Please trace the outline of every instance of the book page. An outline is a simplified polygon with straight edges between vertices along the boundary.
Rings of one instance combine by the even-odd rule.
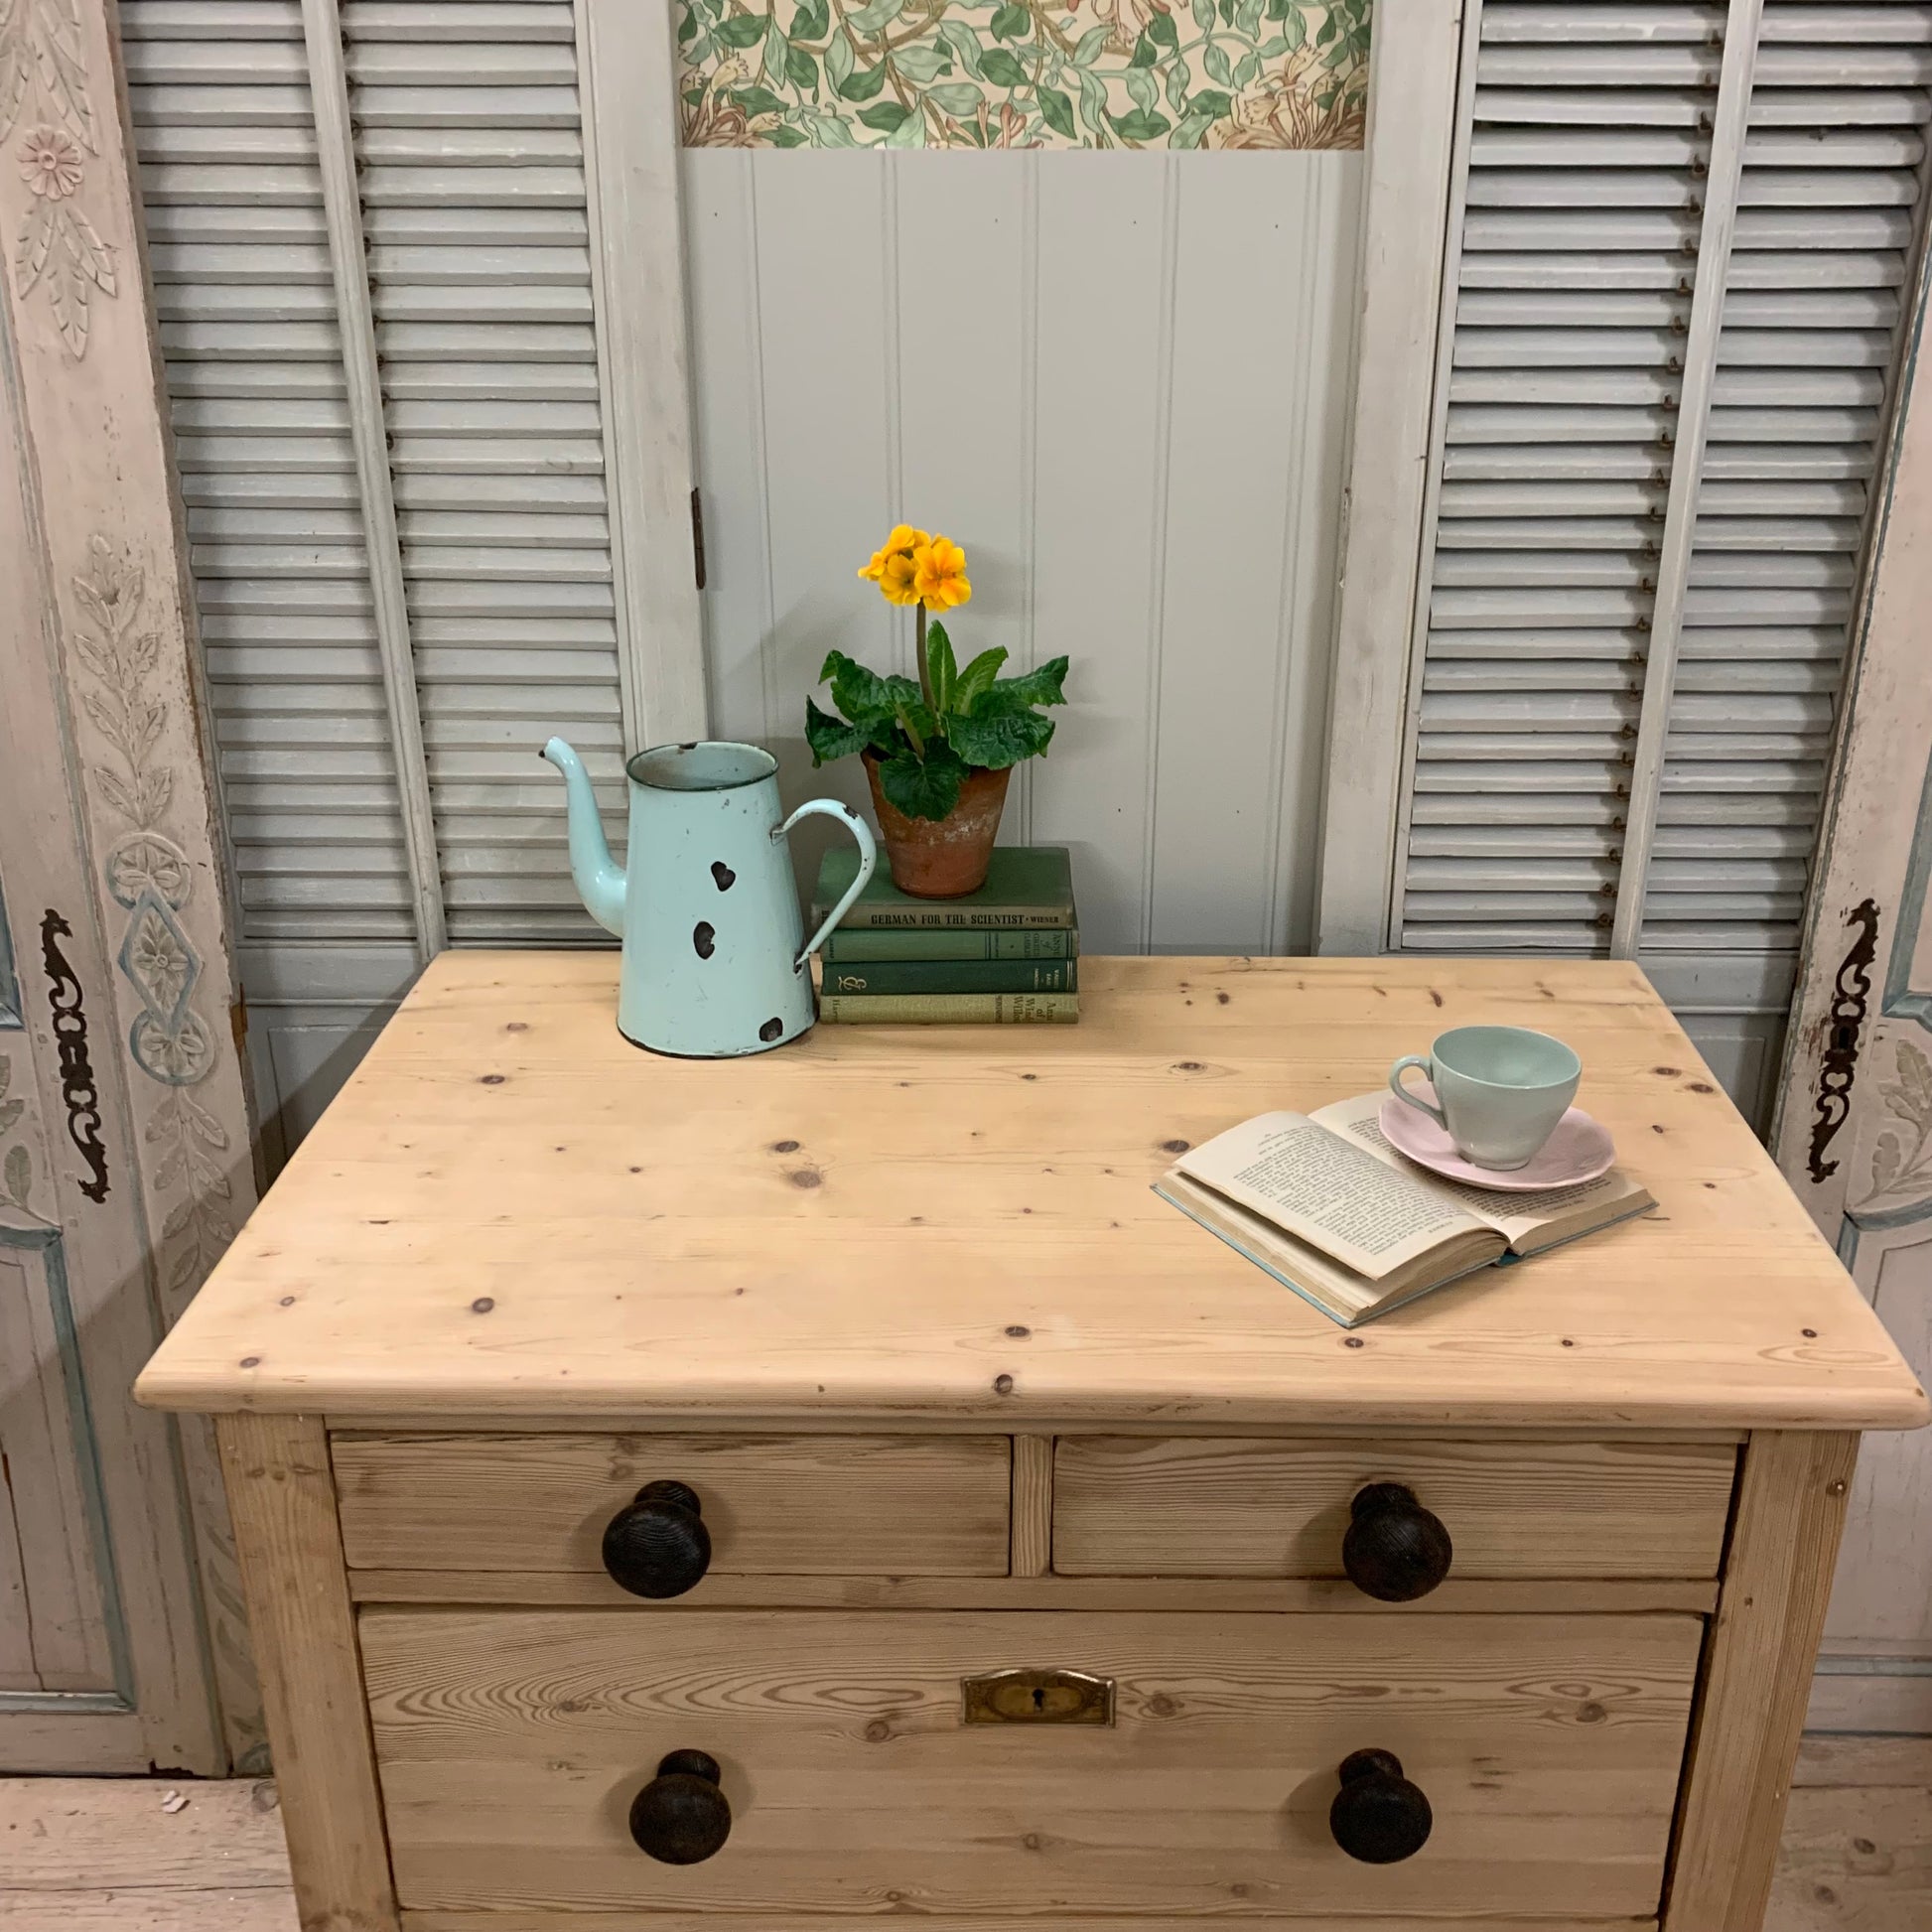
[[[1179,1157],[1174,1169],[1274,1222],[1371,1280],[1378,1280],[1450,1238],[1487,1225],[1402,1167],[1392,1167],[1310,1117],[1280,1111],[1251,1119]]]
[[[1480,1222],[1502,1234],[1513,1250],[1559,1221],[1580,1228],[1614,1219],[1650,1198],[1643,1189],[1614,1169],[1593,1180],[1521,1192],[1487,1190],[1420,1172],[1387,1142],[1379,1118],[1385,1092],[1357,1096],[1320,1108],[1310,1118],[1328,1131],[1344,1136],[1383,1163],[1400,1170],[1449,1203],[1458,1205]]]

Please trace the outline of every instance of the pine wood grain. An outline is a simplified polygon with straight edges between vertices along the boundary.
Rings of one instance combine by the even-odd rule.
[[[644,1616],[723,1608],[1214,1610],[1286,1614],[1315,1611],[1366,1616],[1420,1616],[1473,1612],[1512,1614],[1710,1613],[1718,1604],[1718,1584],[1711,1580],[1465,1580],[1452,1577],[1416,1603],[1385,1603],[1366,1596],[1345,1579],[1198,1579],[1017,1577],[974,1579],[764,1577],[708,1579],[686,1596],[662,1600],[638,1599],[601,1574],[370,1570],[349,1572],[350,1595],[364,1603],[628,1608]]]
[[[1038,1578],[1052,1568],[1053,1440],[1045,1436],[1023,1436],[1013,1439],[1013,1460],[1011,1573],[1014,1578]]]
[[[353,1617],[347,1593],[327,1441],[320,1422],[299,1416],[221,1416],[217,1436],[281,1798],[303,1932],[395,1932],[395,1912],[373,1767]]]
[[[1216,1615],[695,1613],[653,1620],[601,1611],[466,1613],[369,1609],[359,1620],[400,1900],[413,1908],[636,1908],[759,1912],[868,1911],[1273,1915],[1347,1911],[1643,1916],[1657,1904],[1702,1627],[1694,1617],[1298,1619]],[[629,1799],[669,1748],[705,1748],[721,1761],[735,1824],[725,1850],[698,1866],[657,1866],[631,1847],[622,1821]],[[1374,1869],[1344,1858],[1325,1829],[1339,1761],[1371,1743],[1396,1751],[1436,1808],[1428,1856]],[[961,1725],[961,1675],[1023,1663],[1065,1665],[1118,1679],[1116,1728]]]
[[[1737,1456],[1728,1449],[1648,1444],[1512,1441],[1319,1441],[1073,1436],[1059,1438],[1055,1455],[1053,1565],[1058,1574],[1190,1577],[1338,1576],[1352,1496],[1370,1481],[1400,1482],[1441,1518],[1454,1542],[1452,1576],[1471,1579],[1559,1577],[1715,1577],[1727,1521]]]
[[[1678,1840],[1664,1918],[1667,1932],[1758,1932],[1768,1894],[1858,1447],[1856,1436],[1793,1432],[1756,1435],[1744,1450],[1737,1506],[1686,1772]]]
[[[600,1545],[607,1523],[648,1481],[673,1477],[696,1490],[712,1545],[711,1572],[691,1595],[701,1599],[713,1581],[736,1575],[998,1576],[1008,1571],[1011,1456],[1007,1438],[808,1437],[395,1437],[339,1435],[332,1442],[345,1555],[351,1567],[603,1574]]]
[[[614,956],[461,951],[437,958],[140,1380],[140,1398],[160,1406],[406,1413],[619,1414],[775,1420],[788,1416],[1058,1418],[1597,1427],[1907,1427],[1926,1420],[1927,1400],[1872,1314],[1636,967],[1618,962],[1394,959],[1083,961],[1083,1024],[1012,1039],[993,1029],[822,1029],[782,1051],[722,1063],[639,1054],[614,1031]],[[1459,1022],[1530,1019],[1572,1041],[1586,1064],[1582,1096],[1663,1203],[1658,1216],[1424,1300],[1348,1337],[1148,1191],[1172,1152],[1267,1107],[1315,1105],[1376,1085],[1393,1057]]]
[[[1785,1816],[1781,1854],[1765,1922],[1767,1932],[1916,1932],[1932,1923],[1932,1793],[1924,1789],[1805,1789],[1794,1790]]]

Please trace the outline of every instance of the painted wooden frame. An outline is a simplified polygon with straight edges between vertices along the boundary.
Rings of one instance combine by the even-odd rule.
[[[15,916],[58,902],[74,992],[89,1010],[107,1182],[97,1173],[77,1200],[71,1159],[40,1177],[24,1211],[59,1236],[47,1262],[65,1275],[100,1456],[109,1544],[124,1603],[135,1752],[114,1743],[94,1719],[48,1714],[46,1765],[96,1771],[170,1764],[210,1773],[260,1751],[262,1725],[231,1541],[209,1433],[195,1427],[157,1437],[126,1401],[127,1380],[154,1336],[183,1311],[254,1201],[249,1122],[234,1036],[227,921],[190,659],[183,547],[168,463],[108,0],[60,0],[13,20],[5,51],[22,80],[0,120],[0,230],[27,243],[9,256],[0,316],[0,442],[15,477],[0,502],[10,594],[0,601],[15,631],[0,754],[10,777],[9,833]],[[42,987],[20,986],[39,1046]],[[79,853],[85,873],[69,880],[69,853]]]
[[[1437,343],[1443,308],[1444,249],[1457,113],[1462,0],[1382,0],[1371,55],[1359,361],[1346,505],[1313,949],[1318,953],[1371,954],[1386,950],[1403,763],[1402,725],[1412,678],[1413,616],[1433,432]]]

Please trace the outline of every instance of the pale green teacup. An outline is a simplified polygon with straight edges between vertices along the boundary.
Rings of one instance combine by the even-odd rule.
[[[1471,1026],[1449,1030],[1434,1040],[1430,1056],[1406,1055],[1394,1062],[1388,1082],[1397,1098],[1431,1117],[1447,1132],[1459,1154],[1474,1165],[1503,1172],[1524,1168],[1543,1147],[1572,1103],[1583,1070],[1577,1053],[1558,1039],[1531,1030],[1502,1026]],[[1433,1084],[1440,1105],[1434,1107],[1404,1087],[1401,1076],[1410,1066],[1422,1068]]]

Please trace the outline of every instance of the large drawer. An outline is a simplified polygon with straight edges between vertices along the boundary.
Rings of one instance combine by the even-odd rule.
[[[1006,1437],[533,1435],[395,1436],[346,1433],[332,1439],[345,1551],[349,1567],[502,1573],[598,1573],[605,1526],[649,1482],[670,1479],[695,1491],[711,1545],[709,1575],[1002,1576],[1008,1571],[1012,1445]]]
[[[378,1608],[360,1616],[361,1643],[398,1895],[404,1907],[1008,1914],[1431,1914],[1641,1917],[1657,1909],[1703,1625],[1691,1616],[1291,1615],[692,1611],[666,1618],[605,1610],[453,1612]],[[1328,1827],[1340,1762],[1364,1747],[1394,1753],[1435,1814],[1428,1842],[1400,1863],[1363,1864],[1340,1851]],[[659,1863],[631,1842],[628,1809],[665,1755],[709,1753],[732,1811],[728,1840],[702,1863]],[[1048,1664],[1116,1680],[1114,1724],[964,1723],[963,1676]]]
[[[1371,1483],[1401,1484],[1442,1521],[1453,1544],[1452,1575],[1466,1579],[1711,1578],[1721,1563],[1735,1468],[1736,1449],[1729,1445],[1600,1441],[1242,1439],[1076,1436],[1057,1441],[1054,1461],[1052,1564],[1060,1574],[1191,1577],[1321,1577],[1342,1575],[1341,1549],[1355,1495]]]

